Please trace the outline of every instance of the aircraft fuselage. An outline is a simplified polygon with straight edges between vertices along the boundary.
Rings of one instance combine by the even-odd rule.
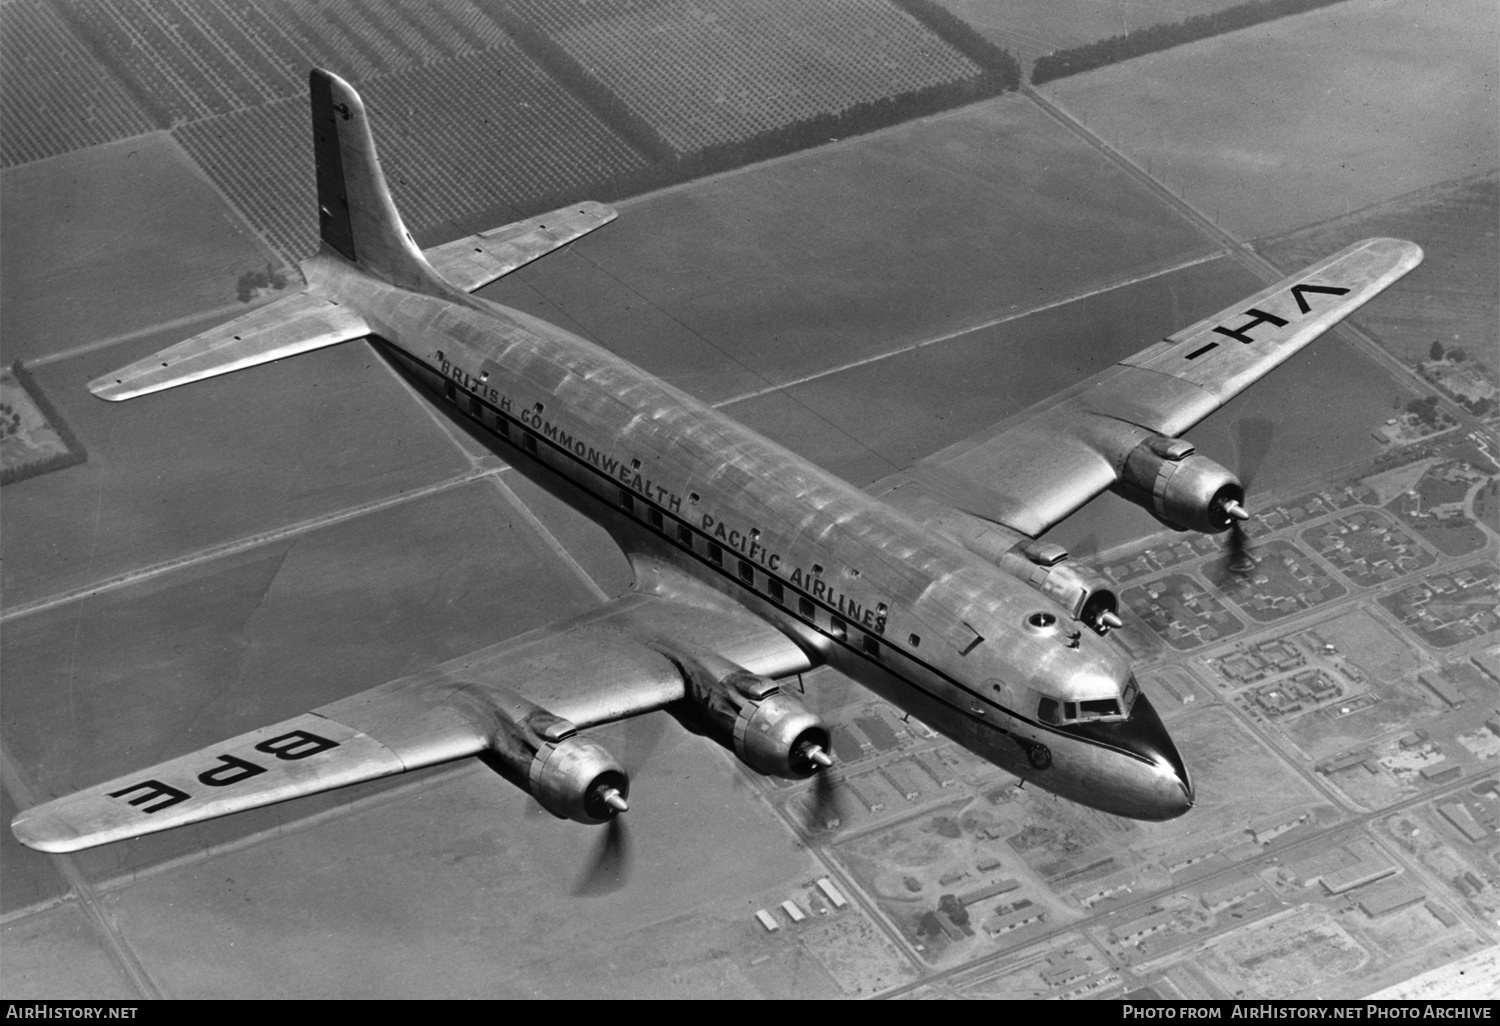
[[[325,252],[304,264],[310,282],[335,301],[352,305],[366,318],[385,353],[434,403],[462,421],[517,470],[563,497],[606,528],[632,561],[638,589],[650,590],[659,567],[682,571],[768,620],[819,658],[985,759],[1047,790],[1117,815],[1156,820],[1179,816],[1192,805],[1192,786],[1178,752],[1114,644],[1076,625],[1055,603],[994,565],[594,343],[514,310],[469,296],[433,297],[389,286]],[[1045,711],[1069,702],[1117,712],[1086,723],[1044,723]]]

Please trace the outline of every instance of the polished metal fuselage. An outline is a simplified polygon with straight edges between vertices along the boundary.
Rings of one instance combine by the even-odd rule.
[[[1120,697],[1131,679],[1129,668],[1114,643],[1073,625],[1064,610],[999,568],[594,343],[522,313],[462,294],[432,296],[392,287],[325,253],[303,265],[315,289],[360,311],[394,365],[518,470],[560,495],[605,527],[633,562],[637,589],[651,590],[664,570],[685,572],[770,621],[818,657],[982,757],[1039,786],[1094,807],[1133,818],[1162,819],[1184,813],[1193,799],[1186,772],[1148,700],[1138,699],[1128,722],[1087,728],[1049,725],[1036,717],[1039,695],[1069,701]],[[1034,612],[1051,613],[1056,622],[1043,629],[1027,624]]]

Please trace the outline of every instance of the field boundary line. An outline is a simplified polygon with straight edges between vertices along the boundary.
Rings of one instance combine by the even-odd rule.
[[[98,938],[137,993],[146,999],[159,1000],[165,996],[102,904],[93,886],[83,874],[72,855],[52,855],[52,863],[76,898],[78,907]],[[24,810],[36,805],[33,790],[6,750],[0,746],[0,783]],[[65,894],[57,903],[41,903],[47,907],[54,907],[67,899]]]
[[[479,480],[505,472],[509,467],[472,468],[453,477],[401,492],[216,545],[0,611],[0,624],[62,606],[81,599],[112,591],[175,571],[268,544],[436,494]]]
[[[1094,289],[1022,311],[1017,311],[878,354],[764,388],[743,393],[711,404],[716,409],[790,388],[849,370],[878,362],[913,351],[954,340],[969,334],[1061,307],[1118,289],[1147,281],[1222,258],[1226,254],[1218,249],[1211,252],[1171,266],[1121,280],[1114,281]]]

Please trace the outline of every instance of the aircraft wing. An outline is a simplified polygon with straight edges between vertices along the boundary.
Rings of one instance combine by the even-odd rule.
[[[91,393],[115,402],[311,351],[370,334],[370,330],[360,314],[307,291],[301,291],[266,305],[88,383]]]
[[[1173,437],[1191,428],[1417,265],[1423,251],[1411,242],[1378,238],[1361,241],[1217,314],[1187,328],[1104,371],[983,432],[962,441],[871,487],[871,492],[913,512],[940,504],[1036,538],[1115,483],[1124,460],[1117,441],[1136,429]]]
[[[424,256],[444,279],[463,291],[472,292],[615,219],[617,211],[596,202],[581,202],[537,217],[459,239],[424,251]]]
[[[297,716],[27,810],[14,819],[12,830],[25,845],[47,852],[70,852],[476,754],[487,749],[497,728],[497,710],[518,696],[581,729],[659,709],[684,696],[685,682],[675,664],[649,643],[655,638],[690,637],[697,650],[711,652],[754,673],[776,679],[811,667],[808,657],[782,633],[739,607],[706,607],[633,593],[585,614]]]

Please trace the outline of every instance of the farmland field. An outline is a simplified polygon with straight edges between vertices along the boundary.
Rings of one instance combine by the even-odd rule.
[[[304,93],[308,66],[320,66],[363,81],[481,50],[507,40],[499,28],[464,0],[429,0],[419,8],[401,3],[336,0],[316,4],[298,0],[247,0],[234,4],[206,4],[192,0],[116,0],[110,3],[81,3],[67,7],[80,36],[155,110],[161,128]]]
[[[525,306],[538,294],[611,349],[708,401],[718,401],[927,340],[958,326],[969,327],[1207,255],[1211,247],[1141,187],[1019,97],[1010,96],[832,146],[623,205],[621,218],[568,253],[524,269],[485,293],[488,297]]]
[[[1240,4],[1245,0],[1137,0],[1128,4],[1111,0],[1006,0],[1002,4],[991,0],[937,0],[942,5],[996,45],[1013,52],[1028,65],[1039,56],[1061,49],[1068,49],[1156,24],[1179,22],[1191,16],[1210,13]]]
[[[1452,0],[1443,4],[1406,0],[1350,0],[1344,3],[1060,80],[1045,87],[1068,111],[1220,226],[1243,239],[1273,236],[1429,186],[1495,168],[1500,150],[1500,125],[1493,116],[1496,48],[1500,45],[1500,10],[1489,0]]]
[[[643,157],[508,42],[482,52],[360,83],[394,198],[414,236],[424,245],[461,235],[458,223],[491,228],[540,209],[539,202],[555,197],[557,205],[570,201],[586,184],[644,167]],[[315,185],[305,97],[300,95],[181,126],[172,134],[289,262],[311,255],[317,240]]]
[[[640,114],[680,153],[735,141],[809,118],[954,80],[979,76],[980,68],[899,9],[883,0],[854,4],[727,0],[669,0],[611,8],[606,16],[596,8],[523,0],[513,6],[540,25],[574,58]]]
[[[1409,239],[1424,247],[1425,261],[1412,275],[1392,286],[1389,298],[1354,317],[1396,356],[1409,365],[1427,359],[1432,341],[1461,346],[1475,359],[1500,370],[1500,347],[1495,328],[1500,321],[1500,300],[1495,287],[1500,278],[1500,178],[1493,171],[1459,181],[1435,186],[1264,242],[1259,248],[1269,261],[1289,270],[1362,238],[1381,235]]]
[[[4,31],[0,33],[0,91],[5,99],[0,105],[0,167],[9,167],[152,130],[152,119],[127,90],[81,43],[48,0],[11,0],[3,6]]]

